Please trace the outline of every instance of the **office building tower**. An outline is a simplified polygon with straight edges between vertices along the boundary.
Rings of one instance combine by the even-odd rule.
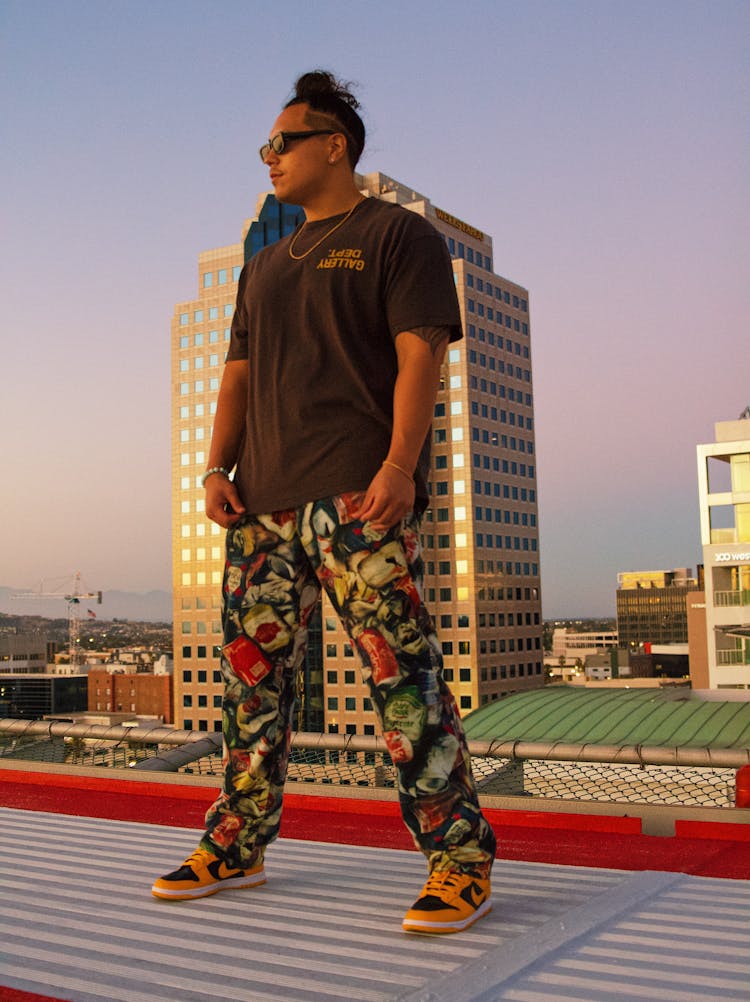
[[[687,595],[698,590],[699,586],[697,580],[691,576],[690,567],[670,570],[619,572],[616,597],[618,642],[620,646],[633,648],[648,644],[687,644]]]
[[[692,682],[694,686],[704,688],[750,688],[750,407],[739,420],[716,423],[715,442],[697,446],[700,522],[704,564],[705,601],[706,673]]]
[[[356,177],[363,194],[397,203],[428,218],[444,236],[453,261],[465,337],[448,349],[432,429],[431,501],[422,524],[426,576],[423,596],[435,620],[443,651],[445,674],[463,714],[511,692],[543,685],[542,642],[535,444],[528,294],[524,288],[494,273],[491,237],[432,204],[426,197],[378,172]],[[223,531],[206,520],[200,477],[206,466],[210,433],[241,267],[259,248],[292,231],[300,218],[298,208],[279,206],[272,194],[260,197],[257,217],[245,224],[241,243],[199,254],[198,297],[176,305],[172,326],[173,364],[173,535],[175,723],[198,731],[221,729],[220,594],[223,563]],[[298,727],[374,734],[374,718],[354,650],[326,600],[319,620],[312,624]]]

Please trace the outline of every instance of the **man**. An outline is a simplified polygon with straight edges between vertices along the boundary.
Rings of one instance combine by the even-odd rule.
[[[224,583],[223,720],[226,771],[223,791],[206,815],[206,830],[197,851],[176,870],[158,879],[152,889],[157,897],[180,900],[264,883],[263,850],[278,835],[297,675],[304,659],[307,620],[324,587],[356,647],[391,757],[397,767],[403,819],[428,861],[429,880],[402,922],[407,932],[456,933],[488,912],[495,837],[480,811],[458,710],[443,677],[440,648],[420,596],[421,572],[418,515],[426,505],[429,432],[446,344],[462,335],[449,255],[441,237],[428,221],[402,208],[360,195],[353,172],[364,145],[365,132],[354,97],[327,72],[303,74],[260,152],[278,200],[303,207],[306,222],[293,234],[262,250],[243,269],[205,480],[207,516],[228,530]]]

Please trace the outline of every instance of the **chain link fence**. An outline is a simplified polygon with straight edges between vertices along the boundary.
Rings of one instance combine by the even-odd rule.
[[[735,803],[735,777],[737,769],[750,763],[750,749],[658,748],[506,742],[469,742],[473,767],[480,795],[534,797],[539,799],[731,808]],[[91,725],[48,721],[0,720],[0,762],[8,758],[78,767],[127,768],[177,772],[221,777],[222,771],[220,735],[175,730],[161,726],[153,728]],[[295,733],[287,775],[289,783],[378,788],[396,788],[396,770],[380,737]]]

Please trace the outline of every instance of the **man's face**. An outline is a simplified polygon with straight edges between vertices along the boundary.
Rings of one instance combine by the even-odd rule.
[[[330,135],[320,135],[296,140],[290,140],[281,154],[276,154],[272,149],[264,161],[278,201],[304,206],[321,192],[330,176],[330,167],[328,161]],[[306,132],[314,128],[304,119],[308,105],[300,104],[284,109],[278,117],[269,134],[269,138],[280,132]]]

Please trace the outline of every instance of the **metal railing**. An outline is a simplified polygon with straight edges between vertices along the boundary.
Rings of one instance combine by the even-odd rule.
[[[750,750],[700,747],[649,747],[638,745],[602,745],[556,742],[470,741],[469,748],[480,794],[504,796],[521,795],[545,799],[584,800],[599,802],[720,807],[735,806],[735,771],[750,763]],[[0,719],[0,757],[82,766],[121,767],[221,776],[221,734],[178,730],[163,726],[150,728]],[[292,783],[395,788],[396,772],[381,736],[294,733],[287,780]]]
[[[745,589],[741,590],[736,590],[714,591],[714,605],[718,607],[740,607],[750,605],[750,590]]]
[[[735,649],[716,650],[716,659],[717,665],[724,666],[741,666],[750,664],[750,649],[746,650],[739,648]]]

